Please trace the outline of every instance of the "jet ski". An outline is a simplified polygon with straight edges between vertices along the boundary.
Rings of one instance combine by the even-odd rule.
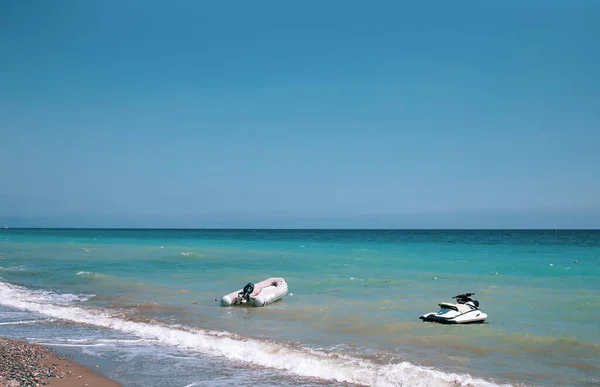
[[[431,312],[419,317],[419,318],[425,322],[435,322],[445,324],[466,324],[483,323],[488,316],[479,309],[479,301],[470,298],[476,293],[464,293],[451,298],[456,299],[456,304],[443,302],[439,304],[440,309],[437,313]]]

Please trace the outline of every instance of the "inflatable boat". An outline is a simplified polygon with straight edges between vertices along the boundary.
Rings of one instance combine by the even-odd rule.
[[[286,282],[283,278],[270,278],[255,284],[249,283],[242,289],[228,294],[222,297],[220,305],[225,306],[239,305],[246,304],[261,307],[272,303],[287,295],[288,291],[288,286]]]

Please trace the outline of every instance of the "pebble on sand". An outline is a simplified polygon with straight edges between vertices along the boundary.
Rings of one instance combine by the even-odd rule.
[[[50,351],[44,347],[28,345],[18,341],[0,338],[0,385],[15,386],[35,386],[41,382],[46,385],[45,379],[64,377],[64,374],[57,369],[55,364],[49,367],[45,366],[45,361],[50,357]]]
[[[68,363],[64,357],[57,356],[48,348],[44,346],[0,337],[0,387],[36,387],[45,386],[49,384],[64,387],[82,386],[84,382],[93,387],[120,387],[120,384],[90,371],[85,367],[73,362]],[[75,378],[75,373],[86,373],[82,376]]]

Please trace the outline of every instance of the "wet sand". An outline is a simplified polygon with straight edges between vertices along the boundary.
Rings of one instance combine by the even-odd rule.
[[[0,338],[0,386],[5,387],[30,386],[35,387],[43,386],[60,387],[117,387],[121,385],[85,367],[56,355],[49,349],[43,346],[15,340]]]

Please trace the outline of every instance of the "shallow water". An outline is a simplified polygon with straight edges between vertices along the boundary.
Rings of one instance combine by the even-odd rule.
[[[174,385],[217,383],[284,385],[317,385],[334,381],[372,385],[475,385],[504,384],[585,386],[600,383],[600,259],[600,231],[467,231],[139,230],[0,230],[0,335],[47,343],[78,354],[90,353],[109,362],[114,378],[128,385],[161,385],[162,376],[176,381]],[[474,326],[443,326],[421,322],[417,316],[436,309],[437,303],[463,292],[475,292],[483,310],[490,316],[486,324]],[[285,277],[293,294],[265,308],[223,308],[214,300],[248,283],[278,276]],[[126,367],[114,359],[131,357],[132,364],[156,364],[144,372],[137,366]],[[169,368],[153,376],[163,356],[169,357]]]

